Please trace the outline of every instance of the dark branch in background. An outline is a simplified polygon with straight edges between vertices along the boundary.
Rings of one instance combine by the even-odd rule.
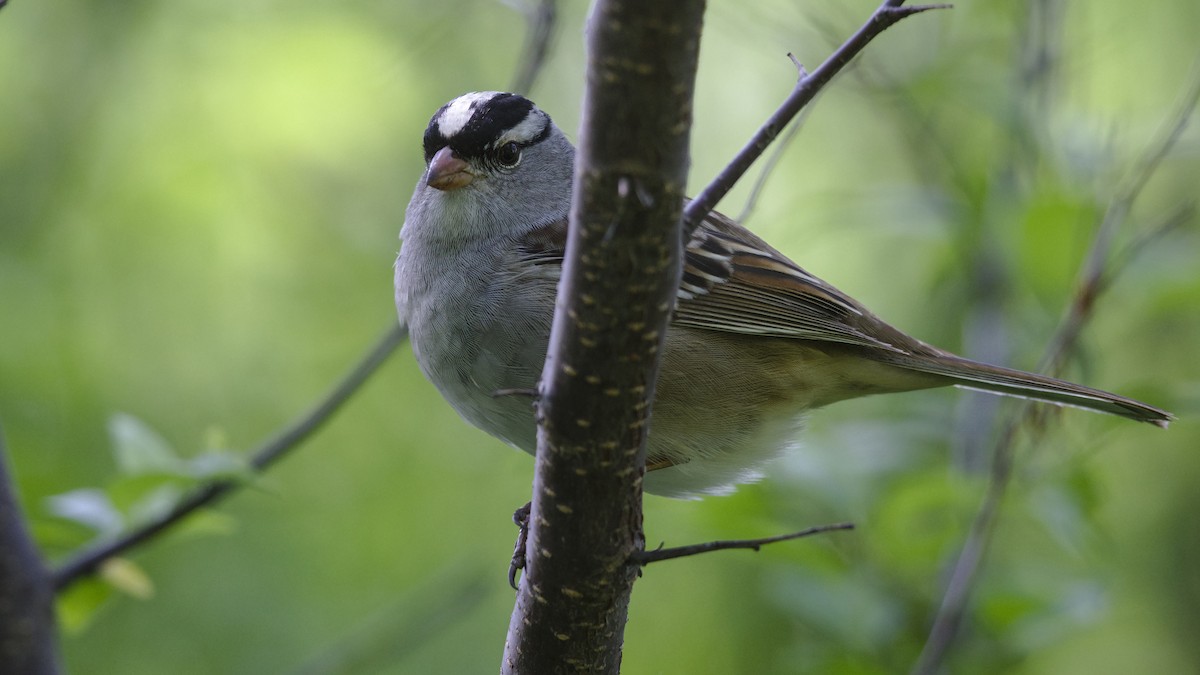
[[[1122,269],[1110,266],[1113,241],[1120,227],[1126,220],[1134,202],[1180,138],[1200,98],[1200,62],[1196,63],[1191,84],[1184,95],[1175,114],[1168,119],[1168,125],[1160,140],[1140,159],[1127,179],[1118,189],[1097,230],[1084,266],[1080,283],[1061,330],[1052,343],[1040,366],[1057,372],[1077,342],[1079,334],[1090,317],[1096,298],[1108,288]],[[1168,225],[1175,219],[1168,219]]]
[[[264,443],[254,452],[248,464],[253,471],[260,474],[316,432],[367,380],[406,338],[408,332],[403,326],[397,325],[387,331],[362,360],[322,399],[312,409]],[[201,507],[212,505],[243,486],[243,482],[232,480],[220,480],[200,488],[183,499],[168,512],[111,541],[104,542],[75,554],[52,573],[52,582],[54,590],[61,591],[85,575],[93,574],[104,561],[121,554],[151,539],[167,530]]]
[[[587,35],[588,66],[567,249],[538,405],[538,445],[525,563],[501,663],[504,674],[619,673],[628,602],[638,568],[628,564],[631,555],[644,547],[641,504],[646,442],[659,361],[681,269],[680,225],[687,173],[692,101],[704,5],[704,0],[597,0],[591,11]]]
[[[934,9],[950,8],[949,4],[903,6],[903,0],[886,0],[857,32],[844,43],[817,68],[799,80],[792,92],[784,102],[726,167],[686,207],[684,217],[685,235],[690,235],[704,218],[731,189],[787,125],[832,79],[841,70],[878,35],[908,16]]]
[[[528,93],[532,88],[538,74],[542,71],[557,24],[557,0],[526,0],[520,3],[520,9],[525,15],[528,26],[527,30],[524,50],[510,90],[519,93]]]
[[[398,324],[389,327],[342,381],[308,413],[261,446],[252,456],[249,466],[257,472],[263,471],[310,436],[346,402],[407,338],[406,328]],[[54,571],[51,577],[54,590],[60,591],[84,576],[93,574],[104,561],[124,553],[164,532],[198,509],[216,503],[242,486],[238,481],[222,480],[203,486],[181,501],[169,513],[148,522],[114,540],[100,543],[76,553]],[[541,0],[538,10],[528,14],[530,35],[515,91],[524,91],[531,87],[543,64],[555,23],[554,1]]]
[[[636,552],[631,559],[632,564],[643,566],[656,562],[723,550],[737,549],[759,551],[761,547],[769,544],[793,540],[828,532],[854,529],[852,522],[812,527],[796,532],[764,538],[714,541],[698,544]]]
[[[1122,267],[1113,266],[1112,243],[1117,231],[1126,220],[1134,201],[1178,140],[1200,98],[1200,67],[1162,137],[1140,160],[1125,184],[1120,187],[1098,226],[1083,267],[1079,284],[1071,303],[1042,360],[1042,368],[1055,375],[1077,346],[1082,330],[1093,314],[1098,297],[1107,290],[1131,258],[1122,256]],[[1024,402],[1006,422],[994,448],[988,488],[955,565],[926,643],[912,671],[913,675],[932,675],[938,672],[959,630],[976,580],[999,517],[1001,504],[1012,476],[1017,432],[1022,426],[1036,420],[1035,407]],[[1157,236],[1176,227],[1193,214],[1193,209],[1187,205],[1162,224],[1150,230],[1150,236]],[[1139,247],[1145,239],[1133,242]]]
[[[0,673],[19,673],[23,675],[52,675],[60,672],[56,656],[55,623],[53,611],[53,594],[50,588],[48,572],[22,518],[12,478],[8,473],[6,448],[2,431],[0,431]]]

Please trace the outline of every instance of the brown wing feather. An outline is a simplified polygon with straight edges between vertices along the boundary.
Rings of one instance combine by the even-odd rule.
[[[688,242],[673,322],[681,326],[741,334],[795,338],[856,345],[907,354],[935,355],[941,352],[889,326],[839,290],[812,275],[747,230],[714,211]],[[566,245],[567,221],[559,220],[523,234],[515,246],[522,258],[539,266],[561,266]]]
[[[935,354],[937,350],[887,325],[851,298],[803,269],[753,234],[718,213],[713,213],[697,229],[687,247],[683,277],[674,321],[680,325],[711,330],[842,343],[906,353]]]

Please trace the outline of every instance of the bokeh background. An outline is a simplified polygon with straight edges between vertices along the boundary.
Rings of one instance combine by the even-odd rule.
[[[432,111],[463,91],[510,87],[526,31],[519,5],[484,0],[320,2],[15,0],[0,13],[0,414],[26,513],[51,560],[161,508],[197,479],[230,471],[230,464],[316,400],[393,321],[391,274],[404,207],[422,167],[419,138]],[[974,2],[905,21],[878,40],[854,69],[823,94],[765,185],[747,224],[807,267],[922,339],[981,358],[1034,368],[1062,313],[1098,221],[1197,75],[1197,2]],[[514,596],[503,579],[514,534],[509,515],[528,498],[532,461],[462,423],[418,372],[404,347],[330,425],[260,482],[61,598],[62,648],[71,673],[495,673]],[[1193,124],[1133,205],[1114,245],[1146,240],[1099,305],[1068,375],[1158,404],[1181,416],[1169,431],[1077,411],[1053,415],[1040,442],[1019,445],[1016,476],[949,673],[1194,673],[1200,660],[1200,240],[1195,219],[1148,239],[1200,189],[1200,134]],[[890,673],[907,671],[919,652],[954,555],[983,496],[998,400],[954,389],[848,402],[814,415],[799,452],[778,463],[768,479],[730,496],[691,502],[646,499],[648,538],[673,544],[771,534],[850,519],[858,530],[751,552],[718,553],[650,567],[635,588],[625,656],[626,673]],[[693,189],[713,175],[789,91],[796,75],[788,51],[812,68],[871,12],[872,2],[713,1],[707,17],[693,136]],[[559,34],[532,95],[573,136],[582,92],[584,3],[562,3]],[[720,207],[739,215],[751,191],[745,184]]]

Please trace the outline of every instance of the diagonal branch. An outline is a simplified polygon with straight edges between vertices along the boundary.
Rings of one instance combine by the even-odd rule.
[[[358,390],[407,337],[407,330],[400,324],[388,330],[369,351],[332,390],[306,413],[265,442],[253,454],[248,464],[256,473],[261,473],[300,445],[325,424]],[[54,570],[51,576],[53,588],[60,592],[86,575],[93,574],[104,561],[124,553],[160,535],[200,508],[214,504],[235,492],[244,482],[226,479],[214,482],[199,488],[176,504],[173,509],[110,541],[105,541],[76,553]]]
[[[903,0],[885,0],[861,27],[817,68],[799,80],[789,96],[734,158],[686,207],[684,217],[685,234],[690,235],[704,218],[708,215],[800,111],[859,53],[877,36],[906,17],[926,11],[952,7],[946,4],[903,6]]]
[[[1133,170],[1118,188],[1098,227],[1084,264],[1081,280],[1063,326],[1042,362],[1042,367],[1058,371],[1077,342],[1079,334],[1090,317],[1096,298],[1110,285],[1118,270],[1110,270],[1113,242],[1119,229],[1126,221],[1135,201],[1182,135],[1200,99],[1200,60],[1193,71],[1192,80],[1173,116],[1168,119],[1161,136],[1137,162]]]

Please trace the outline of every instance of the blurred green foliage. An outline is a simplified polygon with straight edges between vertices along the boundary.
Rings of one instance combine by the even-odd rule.
[[[153,512],[198,479],[241,475],[238,457],[313,401],[393,320],[390,268],[408,194],[421,169],[420,135],[431,112],[462,91],[508,87],[523,40],[523,18],[500,2],[92,2],[15,2],[0,12],[0,414],[27,513],[51,559]],[[1033,368],[1063,308],[1099,217],[1194,76],[1197,3],[1054,2],[972,3],[902,22],[820,98],[747,222],[804,265],[923,339],[982,358]],[[496,670],[513,597],[504,582],[513,508],[527,500],[532,462],[458,421],[402,351],[314,441],[222,507],[123,560],[61,599],[64,653],[72,673],[464,673]],[[953,557],[983,493],[994,399],[952,390],[847,402],[815,415],[800,450],[779,463],[771,478],[729,497],[687,502],[647,499],[648,537],[673,544],[769,534],[850,519],[859,529],[748,553],[718,554],[650,566],[635,590],[624,665],[627,673],[888,673],[905,671],[917,657]],[[950,671],[980,673],[1195,673],[1200,629],[1200,425],[1200,241],[1194,221],[1148,245],[1102,302],[1069,375],[1167,407],[1182,416],[1169,432],[1071,410],[1055,415],[1047,437],[1020,450],[1018,471]],[[708,16],[693,133],[694,186],[710,178],[788,91],[795,74],[786,51],[813,67],[871,11],[873,4],[714,0]],[[1117,245],[1150,231],[1199,191],[1200,137],[1193,126],[1135,204]],[[571,3],[534,98],[568,130],[576,128],[582,82],[584,6]],[[721,208],[736,215],[750,188],[743,184]]]

